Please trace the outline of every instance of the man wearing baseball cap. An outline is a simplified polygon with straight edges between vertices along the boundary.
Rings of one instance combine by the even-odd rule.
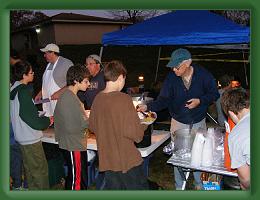
[[[173,133],[177,130],[192,127],[195,131],[199,128],[206,128],[206,119],[205,121],[208,106],[218,99],[219,95],[216,83],[213,76],[205,69],[195,65],[192,65],[192,58],[191,53],[186,49],[180,48],[172,52],[170,60],[166,66],[171,69],[164,82],[157,100],[147,104],[148,105],[139,105],[138,111],[146,111],[147,109],[153,111],[159,111],[168,108],[171,118],[171,133]],[[183,180],[181,175],[176,166],[174,167],[175,183],[176,190],[182,190]],[[194,172],[195,185],[195,189],[202,189],[202,184],[200,178],[200,172]]]
[[[94,99],[99,92],[105,89],[106,84],[104,78],[104,74],[103,70],[100,56],[99,56],[95,54],[91,54],[86,57],[85,65],[89,71],[92,77],[90,81],[90,85],[86,91],[84,92],[80,91],[78,92],[78,96],[82,102],[83,102],[86,109],[90,110],[91,107],[94,100]],[[97,189],[101,189],[102,183],[104,177],[104,173],[99,173],[99,175],[96,182],[96,187]],[[88,151],[88,158],[93,157],[96,155],[95,151],[89,150]]]
[[[104,79],[104,75],[100,56],[96,55],[97,54],[93,54],[86,57],[86,62],[85,64],[89,71],[92,77],[90,81],[90,85],[88,89],[84,92],[79,92],[78,95],[81,101],[85,104],[85,108],[88,109],[90,109],[93,101],[96,95],[105,88],[106,84]]]
[[[66,88],[66,75],[69,68],[73,65],[72,61],[59,55],[60,51],[59,47],[55,44],[51,43],[40,49],[41,52],[43,52],[45,58],[48,63],[42,78],[42,88],[35,98],[35,102],[40,100],[47,99],[42,105],[43,111],[45,112],[45,116],[53,116],[57,101],[59,97]],[[64,163],[62,155],[57,145],[44,144],[44,148],[49,168],[49,178],[50,186],[60,183],[60,182],[64,176],[63,163]]]
[[[53,114],[56,104],[57,100],[64,89],[66,85],[66,74],[68,69],[73,65],[72,61],[59,55],[60,51],[59,47],[55,44],[50,43],[52,44],[45,45],[47,46],[39,50],[44,53],[44,57],[48,63],[45,71],[42,78],[42,90],[36,95],[35,100],[35,101],[39,101],[41,99],[47,99],[47,97],[50,101],[42,104],[43,108],[43,110],[47,113],[44,115],[49,116],[53,116]]]

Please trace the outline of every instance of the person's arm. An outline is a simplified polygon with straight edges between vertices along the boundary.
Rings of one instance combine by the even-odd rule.
[[[41,89],[35,97],[34,100],[35,102],[41,100],[42,98],[42,91]]]
[[[66,90],[67,86],[64,87],[59,90],[55,92],[51,95],[51,100],[57,100],[64,91]]]
[[[19,90],[18,97],[20,105],[19,115],[24,122],[33,129],[38,130],[43,130],[47,128],[51,123],[50,119],[47,117],[39,117],[38,112],[38,111],[32,100],[32,97],[28,89],[28,88],[23,87],[20,91]]]
[[[154,112],[160,111],[168,107],[170,100],[170,94],[172,89],[171,86],[171,74],[169,74],[166,78],[160,91],[160,93],[156,100],[152,102],[147,104],[147,110],[156,111]]]
[[[124,128],[125,126],[124,133],[124,137],[125,137],[138,143],[138,142],[142,141],[144,135],[144,131],[147,127],[140,123],[140,119],[139,118],[136,110],[130,97],[129,99],[124,99],[125,105],[126,106],[122,109],[125,109],[124,113],[125,113],[124,119],[125,117],[125,120],[126,118]]]
[[[238,177],[240,181],[241,188],[244,190],[246,190],[250,188],[250,166],[247,164],[246,164],[242,166],[238,168],[237,167]]]

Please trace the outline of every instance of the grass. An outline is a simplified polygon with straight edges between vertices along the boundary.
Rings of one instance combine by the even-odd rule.
[[[173,169],[173,165],[169,164],[167,164],[168,159],[170,159],[170,156],[163,153],[163,147],[169,143],[170,139],[163,144],[153,153],[153,157],[151,157],[149,167],[149,175],[148,179],[152,181],[157,183],[159,185],[160,189],[167,190],[175,190],[174,177]],[[193,188],[193,177],[191,174],[187,182],[186,186],[186,190],[192,190]]]
[[[171,190],[175,189],[174,185],[173,166],[166,163],[170,156],[167,155],[163,153],[163,148],[167,143],[168,145],[169,141],[166,141],[165,144],[161,145],[153,154],[153,157],[151,157],[149,167],[149,180],[150,180],[157,183],[160,187],[161,188],[165,190]]]

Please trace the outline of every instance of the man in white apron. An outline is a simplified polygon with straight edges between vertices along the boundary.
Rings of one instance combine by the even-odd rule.
[[[42,106],[44,113],[45,111],[45,116],[53,116],[57,100],[62,93],[66,88],[66,76],[68,69],[74,64],[70,60],[59,55],[60,51],[58,46],[55,44],[48,44],[45,48],[39,49],[44,53],[44,57],[48,63],[42,78],[42,89],[35,98],[35,102],[41,100],[42,100]],[[61,153],[59,149],[58,145],[54,146],[49,144],[44,144],[44,149],[48,163],[49,169],[49,182],[51,187],[59,183],[64,178],[64,174],[63,165],[64,161]]]
[[[47,100],[43,104],[43,111],[45,112],[45,116],[53,116],[53,114],[56,104],[57,100],[62,92],[66,86],[66,75],[67,71],[73,64],[70,60],[65,58],[61,56],[59,56],[59,47],[55,44],[48,44],[45,48],[39,49],[44,53],[44,57],[48,63],[48,64],[42,78],[42,89],[37,95],[35,98],[35,101],[43,100],[48,98],[50,102],[46,102]]]

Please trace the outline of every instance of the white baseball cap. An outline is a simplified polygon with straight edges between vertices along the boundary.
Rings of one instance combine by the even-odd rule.
[[[91,54],[93,55],[89,55],[87,58],[87,59],[91,58],[89,59],[93,59],[97,61],[98,61],[99,64],[101,64],[101,60],[100,56],[99,56],[95,54]]]
[[[60,51],[59,52],[59,48],[56,44],[50,43],[52,44],[45,45],[47,46],[41,49],[39,49],[43,52],[51,51],[54,52],[59,53]]]

